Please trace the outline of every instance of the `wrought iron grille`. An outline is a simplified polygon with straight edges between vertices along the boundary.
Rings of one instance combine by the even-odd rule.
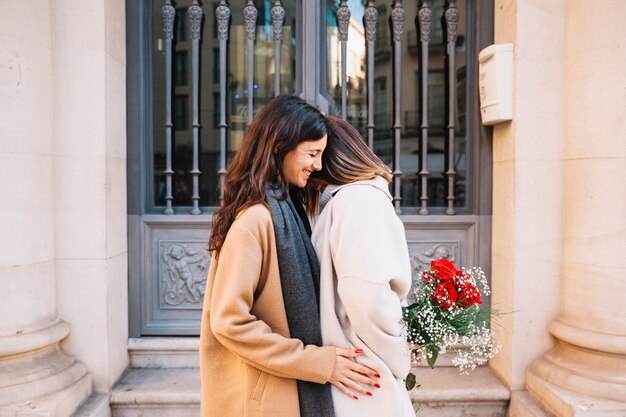
[[[357,127],[369,145],[393,170],[392,194],[397,213],[426,215],[436,213],[451,215],[469,210],[468,195],[470,164],[467,109],[468,65],[472,65],[466,45],[470,0],[423,0],[418,2],[358,0],[328,1],[322,6],[326,13],[319,23],[324,25],[326,84],[322,92],[330,102],[329,109]],[[305,50],[310,40],[298,38],[298,2],[294,0],[245,0],[231,1],[165,0],[159,5],[153,3],[152,26],[153,61],[152,122],[153,176],[150,207],[154,213],[199,215],[220,204],[222,182],[231,156],[237,149],[253,116],[264,103],[278,94],[298,94],[302,89],[296,82],[297,43]]]

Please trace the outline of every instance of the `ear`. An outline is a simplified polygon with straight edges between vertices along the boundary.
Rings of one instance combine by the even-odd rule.
[[[277,144],[274,148],[273,153],[276,154],[278,153],[281,147],[281,144]]]

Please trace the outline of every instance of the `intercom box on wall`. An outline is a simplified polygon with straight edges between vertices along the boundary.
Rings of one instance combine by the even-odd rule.
[[[513,44],[494,44],[482,50],[479,54],[479,85],[480,107],[482,122],[485,125],[492,125],[506,121],[512,120],[513,68]]]

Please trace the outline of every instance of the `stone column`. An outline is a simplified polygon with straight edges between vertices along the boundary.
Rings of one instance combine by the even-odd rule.
[[[128,365],[128,288],[126,208],[126,129],[125,0],[55,0],[52,15],[52,28],[55,52],[54,67],[55,199],[57,299],[59,315],[71,323],[73,333],[62,342],[63,348],[88,366],[96,392],[107,393]]]
[[[0,319],[0,416],[69,416],[90,393],[92,382],[84,366],[60,349],[60,343],[70,332],[70,325],[58,318],[56,297],[55,178],[54,160],[53,47],[51,33],[51,2],[27,1],[0,1],[0,185],[3,201],[0,205]]]
[[[490,366],[512,391],[523,391],[526,384],[526,371],[534,360],[553,346],[553,341],[546,329],[547,324],[558,314],[561,267],[562,204],[563,104],[563,60],[566,0],[552,0],[548,2],[537,2],[533,0],[495,0],[495,43],[514,43],[513,120],[493,126],[493,158],[492,295],[492,306],[507,314],[498,319],[499,325],[494,327],[503,346],[501,352],[490,362]]]
[[[595,416],[626,416],[626,315],[624,311],[626,288],[626,169],[626,40],[623,30],[623,18],[626,14],[626,2],[615,0],[597,2],[568,1],[565,61],[566,145],[564,155],[564,241],[561,309],[558,319],[550,324],[549,331],[558,340],[555,348],[535,362],[528,376],[528,391],[547,408],[558,415]]]

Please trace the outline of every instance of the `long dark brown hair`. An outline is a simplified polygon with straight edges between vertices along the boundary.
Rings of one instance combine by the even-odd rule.
[[[327,134],[328,124],[327,120],[317,109],[296,96],[278,96],[267,103],[254,118],[245,135],[240,148],[233,157],[224,179],[224,204],[214,212],[212,219],[212,228],[209,243],[209,249],[218,255],[228,232],[238,213],[254,204],[265,203],[266,190],[267,186],[282,190],[285,198],[289,192],[289,185],[283,174],[282,163],[285,155],[294,149],[300,142],[318,140]],[[302,204],[307,199],[301,190],[292,190],[291,194],[297,204]],[[306,207],[311,210],[311,202]]]

